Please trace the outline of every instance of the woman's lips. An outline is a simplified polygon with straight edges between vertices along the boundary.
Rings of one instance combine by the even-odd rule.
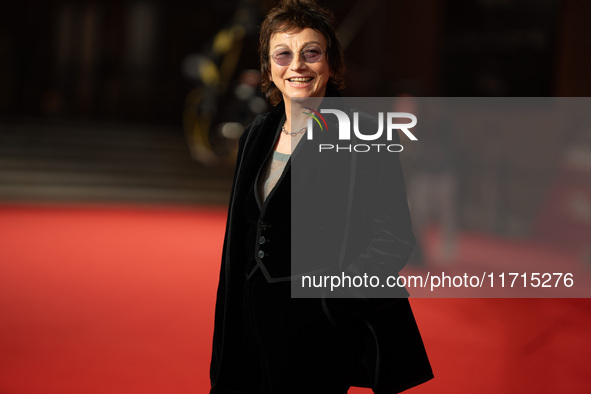
[[[314,78],[315,77],[291,77],[293,78],[288,78],[287,80],[290,85],[294,87],[305,87],[309,85]]]

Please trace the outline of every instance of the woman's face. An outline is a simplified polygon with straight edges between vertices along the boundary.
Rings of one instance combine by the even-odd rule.
[[[322,34],[310,28],[306,28],[298,32],[277,33],[271,36],[270,43],[270,63],[271,67],[270,78],[281,92],[284,100],[287,104],[292,98],[305,97],[321,97],[325,95],[326,87],[331,73],[325,52],[327,48],[326,40]],[[293,53],[293,58],[289,64],[282,66],[277,64],[273,58],[274,54],[285,57],[291,52]],[[318,61],[313,63],[306,62],[302,55],[302,51],[307,52],[312,59],[317,50],[322,52]]]

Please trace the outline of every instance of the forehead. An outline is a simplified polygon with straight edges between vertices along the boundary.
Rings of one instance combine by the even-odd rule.
[[[272,49],[278,46],[285,46],[296,49],[301,47],[306,44],[312,42],[317,42],[324,46],[326,45],[326,40],[322,33],[310,28],[306,28],[299,31],[292,30],[284,32],[279,32],[272,35],[270,39],[270,48]]]

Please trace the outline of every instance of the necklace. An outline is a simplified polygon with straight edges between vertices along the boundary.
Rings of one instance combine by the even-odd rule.
[[[290,132],[286,129],[285,124],[282,127],[281,131],[286,134],[292,136],[292,137],[305,132],[307,129],[307,127],[304,127],[297,131],[293,132]]]

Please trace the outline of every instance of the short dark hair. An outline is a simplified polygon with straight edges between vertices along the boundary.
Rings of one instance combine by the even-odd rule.
[[[268,100],[274,105],[281,101],[281,92],[270,79],[270,40],[273,34],[285,32],[298,32],[306,28],[310,28],[319,32],[325,37],[327,44],[326,52],[330,70],[332,75],[327,83],[338,90],[344,88],[344,76],[345,70],[343,53],[334,28],[334,17],[331,11],[326,8],[319,6],[314,0],[285,0],[268,12],[260,28],[259,43],[259,50],[261,73],[261,89],[265,94]]]

